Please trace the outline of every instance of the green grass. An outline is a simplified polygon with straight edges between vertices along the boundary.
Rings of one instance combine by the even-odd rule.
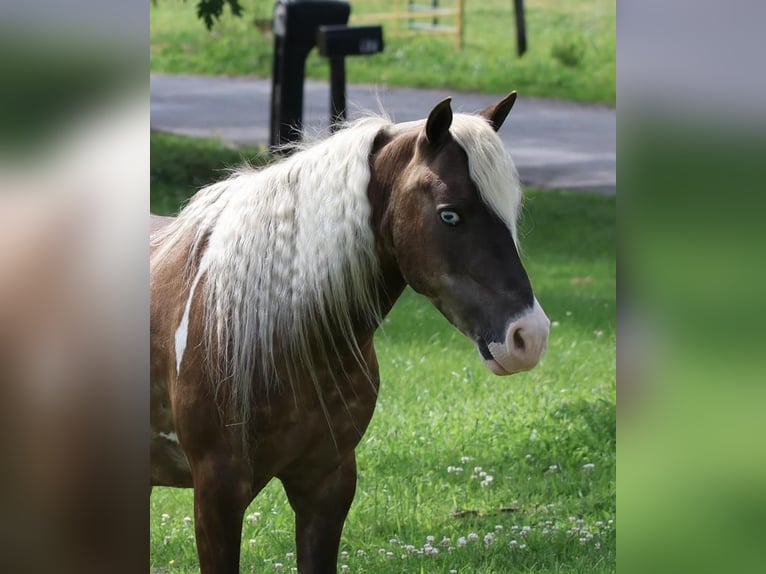
[[[614,0],[526,0],[528,53],[520,59],[516,54],[515,26],[510,0],[488,0],[480,2],[466,1],[465,47],[459,50],[452,36],[433,36],[422,33],[411,36],[396,36],[393,22],[385,25],[385,52],[374,56],[348,58],[348,82],[420,87],[438,87],[490,93],[505,93],[514,88],[525,96],[538,96],[615,104],[615,47],[616,8]],[[193,2],[178,0],[159,0],[151,9],[151,69],[156,72],[231,75],[271,76],[273,37],[258,30],[253,21],[270,17],[273,3],[253,0],[243,0],[245,16],[237,18],[228,13],[209,32],[196,17]],[[352,14],[390,11],[392,2],[377,1],[352,2]],[[307,76],[327,79],[328,65],[314,51],[307,61]]]
[[[268,162],[268,154],[264,147],[235,147],[214,139],[196,139],[159,132],[152,132],[151,137],[150,158],[151,162],[150,173],[151,189],[150,208],[153,213],[162,214],[171,214],[177,212],[179,206],[198,189],[225,177],[229,170],[246,162],[256,166]]]
[[[375,416],[357,451],[360,485],[345,528],[341,547],[350,573],[457,572],[465,573],[552,572],[615,572],[615,330],[615,198],[580,193],[529,190],[520,231],[527,268],[538,297],[554,324],[547,354],[533,372],[497,379],[484,368],[472,344],[443,319],[428,301],[408,290],[394,308],[376,339],[382,378],[381,391]],[[241,153],[216,143],[152,134],[152,205],[168,214],[198,183],[216,175],[215,164],[200,161],[217,149],[215,162],[237,164]],[[247,514],[261,513],[243,525],[242,571],[270,572],[279,561],[288,573],[294,565],[293,516],[279,483],[274,481],[255,499]],[[198,572],[192,525],[182,519],[193,514],[191,491],[155,487],[151,501],[151,556],[153,572]],[[439,556],[419,556],[401,547],[406,544],[422,550],[427,536],[434,536]],[[472,478],[476,466],[495,479],[482,488],[480,478]],[[479,541],[458,547],[457,540],[478,533]],[[179,182],[186,171],[195,183],[186,187]],[[482,538],[492,532],[496,539],[487,547]],[[455,550],[437,545],[446,536]],[[165,170],[167,159],[174,163],[172,172]],[[463,467],[463,472],[449,472],[448,467]],[[188,169],[182,158],[191,157]],[[469,511],[456,517],[454,511]]]

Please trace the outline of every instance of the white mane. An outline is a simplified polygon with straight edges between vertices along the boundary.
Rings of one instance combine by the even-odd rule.
[[[202,285],[208,348],[231,350],[221,354],[220,366],[209,358],[209,367],[220,368],[216,392],[225,384],[230,407],[236,407],[241,423],[248,419],[254,375],[268,388],[276,385],[274,354],[277,349],[275,333],[279,336],[291,367],[313,372],[311,346],[319,341],[331,346],[327,331],[334,328],[350,346],[361,364],[361,356],[352,328],[352,313],[373,318],[380,316],[375,290],[378,268],[373,231],[370,224],[371,208],[367,194],[370,177],[369,156],[376,135],[390,123],[380,118],[368,118],[355,123],[321,143],[302,149],[290,157],[259,171],[247,170],[201,190],[170,226],[153,239],[160,249],[152,259],[158,262],[176,243],[193,234],[194,239],[187,266],[193,268],[199,259],[189,297],[190,302],[198,282]],[[183,320],[177,336],[176,349],[178,367],[185,347],[186,328]],[[321,349],[330,358],[338,349]],[[189,303],[183,316],[188,325]]]

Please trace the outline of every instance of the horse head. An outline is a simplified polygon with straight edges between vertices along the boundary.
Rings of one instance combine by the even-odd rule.
[[[382,223],[389,245],[403,278],[415,291],[427,296],[448,320],[475,343],[487,367],[496,375],[507,375],[533,368],[539,361],[547,346],[550,322],[536,299],[519,254],[516,227],[521,201],[521,189],[515,168],[496,132],[501,127],[517,96],[513,92],[478,115],[453,114],[449,98],[436,105],[424,123],[404,124],[400,136],[411,151],[404,167],[400,164],[390,176],[390,196]]]

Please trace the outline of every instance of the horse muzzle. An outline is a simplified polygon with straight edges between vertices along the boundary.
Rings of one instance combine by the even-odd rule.
[[[532,308],[522,315],[514,319],[506,328],[504,341],[486,343],[479,341],[479,349],[486,366],[491,371],[496,375],[503,376],[531,369],[536,366],[547,348],[550,326],[550,321],[535,298]]]

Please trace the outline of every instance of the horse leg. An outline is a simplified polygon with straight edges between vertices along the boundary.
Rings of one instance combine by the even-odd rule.
[[[242,523],[245,510],[254,497],[250,482],[246,480],[238,467],[230,462],[230,458],[224,455],[207,457],[192,464],[194,488],[195,534],[201,574],[233,574],[239,572]]]
[[[319,476],[312,473],[299,473],[281,477],[287,496],[296,516],[296,541],[298,569],[301,574],[328,574],[337,572],[337,557],[343,525],[355,493],[357,476],[354,452],[352,450],[335,470]]]

